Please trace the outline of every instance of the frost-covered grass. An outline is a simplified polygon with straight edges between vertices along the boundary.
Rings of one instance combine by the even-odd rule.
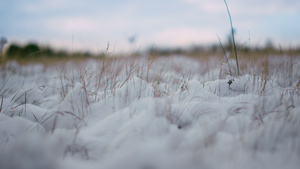
[[[222,168],[239,169],[268,168],[272,169],[291,168],[300,168],[300,58],[288,56],[273,56],[256,59],[240,58],[240,76],[235,78],[230,87],[227,82],[230,77],[227,73],[228,66],[215,56],[206,61],[182,56],[172,56],[153,59],[137,58],[102,59],[98,60],[91,59],[76,64],[69,61],[45,67],[43,64],[32,64],[20,65],[16,62],[10,61],[1,67],[0,86],[0,168],[37,169],[99,168],[108,169],[192,169],[197,168],[218,169]]]

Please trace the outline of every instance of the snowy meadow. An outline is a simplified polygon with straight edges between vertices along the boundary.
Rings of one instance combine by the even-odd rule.
[[[37,63],[20,64],[14,60],[1,65],[0,84],[0,169],[7,169],[106,169],[224,169],[295,169],[300,167],[300,57],[285,55],[282,56],[266,56],[257,58],[247,57],[240,59],[240,76],[235,76],[234,60],[228,60],[232,67],[230,76],[228,64],[218,57],[202,59],[183,56],[171,56],[152,58],[140,57],[118,58],[88,59],[80,62],[64,61],[48,65]]]

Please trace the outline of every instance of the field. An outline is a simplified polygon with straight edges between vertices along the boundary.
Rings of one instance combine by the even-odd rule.
[[[300,164],[300,57],[289,55],[266,55],[258,57],[246,56],[240,58],[240,76],[236,76],[235,60],[229,59],[230,66],[220,57],[197,58],[177,55],[178,56],[111,58],[76,60],[66,60],[48,64],[38,63],[19,63],[15,61],[9,61],[1,65],[0,84],[0,169],[7,169],[116,169],[251,169],[298,169]]]

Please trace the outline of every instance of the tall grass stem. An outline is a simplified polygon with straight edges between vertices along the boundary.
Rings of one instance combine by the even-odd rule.
[[[234,50],[236,58],[236,62],[238,74],[238,77],[240,75],[239,71],[239,67],[237,53],[236,45],[234,35],[234,31],[232,21],[230,12],[227,4],[226,0],[224,0],[226,6],[230,21],[231,27],[232,40],[233,42]]]

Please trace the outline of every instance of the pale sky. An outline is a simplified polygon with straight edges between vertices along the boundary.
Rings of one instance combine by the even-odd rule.
[[[108,42],[110,43],[110,50],[116,52],[141,49],[145,49],[151,46],[162,47],[185,47],[199,44],[204,45],[218,42],[217,33],[225,42],[230,29],[229,19],[225,5],[223,0],[115,0],[0,0],[0,36],[5,36],[9,42],[34,42],[59,48],[79,50],[89,50],[95,52],[100,52],[105,50]],[[234,26],[237,32],[236,37],[239,43],[254,45],[264,45],[267,40],[273,40],[275,46],[300,46],[300,0],[227,0],[231,14]],[[130,44],[128,38],[135,35],[136,39],[135,44]]]

